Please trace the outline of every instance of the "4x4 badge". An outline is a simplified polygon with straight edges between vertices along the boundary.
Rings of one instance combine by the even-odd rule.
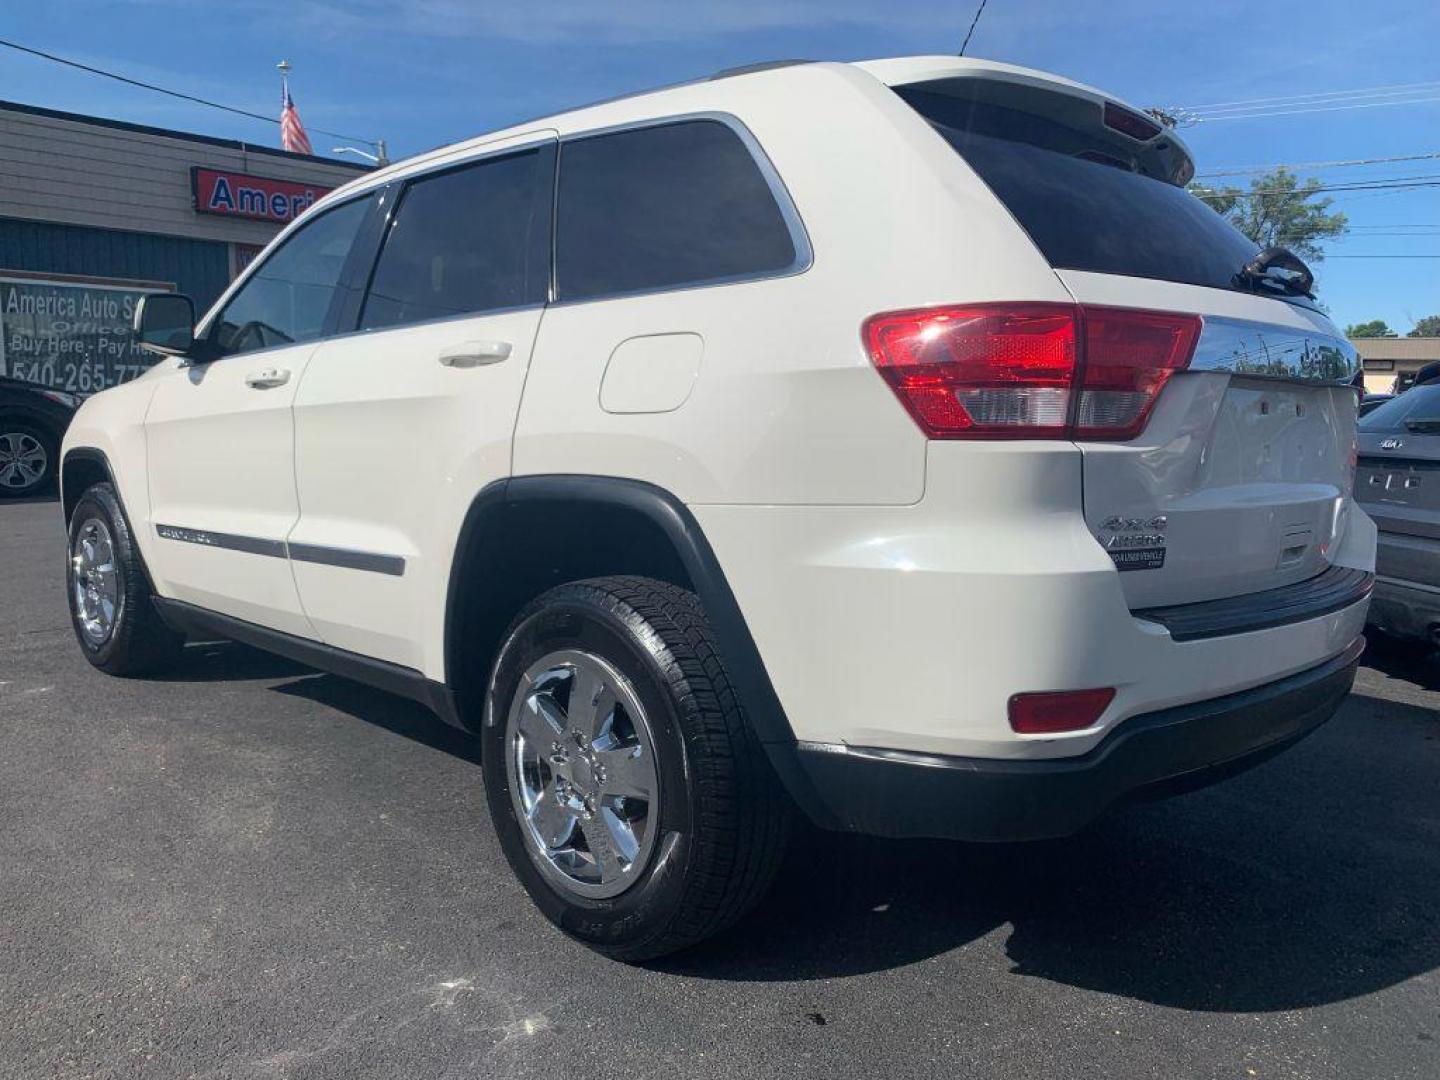
[[[1099,524],[1100,539],[1119,571],[1163,568],[1165,559],[1167,515],[1158,515],[1146,518],[1111,516]]]

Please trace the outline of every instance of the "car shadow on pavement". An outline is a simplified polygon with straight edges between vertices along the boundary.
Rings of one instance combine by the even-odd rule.
[[[216,642],[190,642],[185,645],[178,660],[163,671],[146,677],[151,681],[184,683],[229,682],[283,678],[311,673],[312,669],[283,657],[237,643],[220,641]]]
[[[1394,638],[1372,628],[1367,628],[1367,647],[1362,659],[1362,663],[1392,678],[1411,683],[1425,690],[1440,691],[1440,651],[1427,642]]]
[[[654,967],[690,977],[736,980],[815,980],[853,975],[926,961],[994,932],[1006,933],[1010,973],[1190,1010],[1260,1012],[1314,1006],[1373,992],[1440,967],[1440,867],[1432,843],[1440,812],[1440,783],[1426,783],[1361,799],[1333,789],[1333,771],[1317,777],[1314,761],[1283,757],[1219,788],[1161,803],[1124,806],[1075,838],[1034,844],[981,846],[939,842],[899,842],[808,832],[799,837],[771,897],[732,931]],[[1385,702],[1386,723],[1434,725],[1430,710]],[[1329,744],[1313,753],[1346,757],[1345,748]]]
[[[317,672],[274,687],[275,692],[303,698],[330,707],[378,727],[479,766],[480,760],[479,739],[446,723],[421,704],[340,677]]]
[[[54,503],[59,503],[59,493],[52,488],[51,490],[30,496],[13,498],[7,498],[0,502],[0,506],[9,505],[9,506]]]
[[[935,841],[890,841],[800,829],[771,895],[737,926],[707,943],[649,966],[658,973],[731,981],[811,981],[889,970],[940,959],[987,935],[1007,932],[1008,975],[1037,978],[1178,1008],[1206,1011],[1266,1012],[1325,1004],[1373,992],[1440,967],[1440,861],[1433,845],[1440,795],[1429,754],[1391,747],[1388,765],[1370,771],[1385,783],[1337,784],[1336,778],[1353,776],[1354,743],[1373,738],[1369,719],[1384,719],[1384,738],[1440,739],[1432,710],[1356,695],[1346,735],[1325,731],[1289,754],[1216,788],[1164,802],[1123,807],[1075,838],[1034,844],[974,845]],[[234,645],[192,646],[179,678],[283,678],[272,690],[311,701],[479,766],[478,743],[416,703]]]

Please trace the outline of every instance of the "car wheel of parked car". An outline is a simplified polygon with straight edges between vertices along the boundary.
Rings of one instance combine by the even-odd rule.
[[[764,894],[782,857],[790,821],[790,806],[747,722],[699,601],[690,591],[641,577],[610,577],[564,584],[542,595],[518,616],[498,658],[484,728],[484,770],[490,811],[507,858],[537,905],[559,927],[602,953],[631,962],[658,957],[708,937],[738,919]]]
[[[184,638],[165,625],[153,605],[149,579],[112,486],[102,482],[87,489],[77,503],[70,522],[67,591],[74,630],[87,659],[97,668],[114,675],[140,675],[159,670],[176,658]]]
[[[36,494],[49,488],[54,479],[57,458],[58,440],[52,431],[23,417],[0,416],[0,497],[17,498]]]

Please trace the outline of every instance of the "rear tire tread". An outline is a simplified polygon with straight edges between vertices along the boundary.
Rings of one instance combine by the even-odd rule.
[[[676,707],[693,790],[695,838],[685,887],[668,924],[645,939],[624,944],[592,942],[593,946],[614,958],[634,962],[660,957],[697,943],[733,925],[765,895],[781,864],[790,834],[792,807],[748,722],[698,597],[680,586],[641,576],[613,576],[584,580],[557,587],[537,600],[517,622],[554,600],[583,599],[603,609],[632,630],[655,658]]]

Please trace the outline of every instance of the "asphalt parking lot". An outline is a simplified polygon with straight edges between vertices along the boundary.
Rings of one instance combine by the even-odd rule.
[[[534,911],[509,872],[488,827],[474,748],[416,705],[234,645],[191,645],[181,669],[163,681],[116,681],[91,670],[76,649],[66,618],[58,505],[50,501],[0,507],[0,1077],[541,1077],[566,1080],[661,1077],[907,1077],[1426,1078],[1440,1074],[1440,665],[1402,649],[1371,650],[1352,697],[1334,721],[1293,751],[1227,784],[1169,802],[1130,807],[1064,844],[990,848],[805,836],[770,901],[725,938],[645,970],[609,963],[559,935]]]

